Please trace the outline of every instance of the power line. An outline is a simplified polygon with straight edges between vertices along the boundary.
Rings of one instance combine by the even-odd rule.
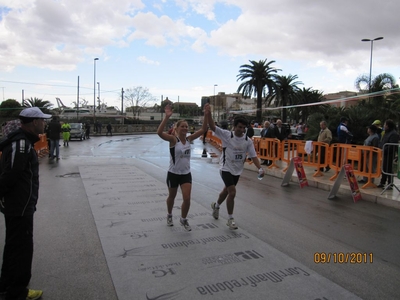
[[[26,82],[10,81],[4,80],[0,80],[0,82],[1,82],[20,84],[39,85],[57,87],[61,87],[76,88],[76,85],[72,86],[73,85],[64,85],[50,84],[42,83]],[[101,90],[102,93],[121,92],[120,91],[119,89],[115,89],[117,90],[113,90],[105,91]],[[91,90],[91,88],[82,86],[78,87],[81,89],[87,89]],[[62,94],[65,95],[76,95],[76,93],[72,94]],[[54,95],[56,95],[55,93]]]

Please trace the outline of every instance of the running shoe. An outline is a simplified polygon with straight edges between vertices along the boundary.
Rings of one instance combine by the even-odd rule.
[[[43,291],[39,290],[35,290],[29,289],[28,292],[26,299],[27,300],[36,300],[40,298],[41,298],[41,297],[43,293]]]
[[[181,217],[180,221],[181,225],[186,229],[184,230],[191,231],[191,228],[189,224],[187,219],[182,219]]]
[[[227,225],[230,229],[238,229],[238,228],[234,220],[234,218],[230,218],[229,220],[228,218]]]
[[[216,202],[212,202],[214,203],[211,203],[211,208],[213,209],[212,216],[215,218],[213,219],[218,219],[219,217],[219,206],[217,209],[216,204]]]
[[[173,226],[173,220],[172,216],[167,216],[167,226]]]

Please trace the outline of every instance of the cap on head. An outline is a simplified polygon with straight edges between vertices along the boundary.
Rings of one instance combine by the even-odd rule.
[[[380,120],[376,120],[371,124],[374,125],[381,125],[381,121]]]
[[[34,119],[48,119],[52,117],[53,116],[49,114],[45,114],[37,107],[30,107],[22,110],[19,115],[20,119],[24,122],[22,123],[28,123],[28,122],[33,120]]]

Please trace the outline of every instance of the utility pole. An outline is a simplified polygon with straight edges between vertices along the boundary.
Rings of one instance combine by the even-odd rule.
[[[163,95],[161,95],[161,103],[160,107],[161,117],[161,122],[163,119],[163,113],[162,109],[163,99]]]
[[[98,98],[97,96],[98,100],[99,110],[101,109],[101,105],[100,94],[100,82],[97,82],[98,88]]]
[[[123,107],[124,94],[124,90],[125,89],[121,88],[121,110],[122,120],[122,124],[124,124],[124,120]]]
[[[77,84],[77,122],[79,122],[79,77],[78,75]]]

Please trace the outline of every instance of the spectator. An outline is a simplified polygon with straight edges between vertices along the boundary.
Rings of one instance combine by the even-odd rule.
[[[376,133],[380,136],[380,140],[383,137],[384,133],[381,123],[381,121],[380,120],[376,120],[370,125],[375,125],[377,129]]]
[[[369,146],[378,147],[379,145],[380,137],[377,132],[377,128],[375,125],[371,125],[367,127],[368,138],[364,141],[364,146]],[[372,172],[375,173],[376,169],[377,157],[375,153],[372,158]],[[369,172],[368,166],[369,164],[370,159],[369,157],[365,157],[365,153],[363,153],[363,159],[366,159],[366,171]],[[363,177],[362,179],[357,182],[361,183],[365,183],[369,180],[368,179],[367,177]],[[372,178],[372,182],[374,182],[374,178]]]
[[[61,126],[62,130],[63,140],[64,144],[63,144],[65,148],[65,146],[69,146],[70,135],[71,127],[69,123],[67,122],[66,122]]]
[[[395,124],[392,119],[385,120],[384,129],[385,133],[379,145],[382,150],[383,157],[382,164],[382,174],[381,178],[380,183],[377,187],[385,188],[385,184],[392,185],[393,181],[393,176],[391,175],[393,172],[393,161],[396,154],[397,148],[398,150],[398,145],[394,146],[395,145],[385,145],[389,143],[397,144],[399,141],[399,136],[395,128]],[[393,189],[390,185],[387,189]]]
[[[296,127],[296,131],[298,138],[299,139],[303,140],[305,135],[305,127],[303,122],[300,122]]]
[[[261,131],[260,136],[266,138],[274,138],[274,131],[269,121],[265,121],[264,123],[264,127]]]
[[[349,130],[348,129],[348,119],[345,117],[341,117],[339,127],[338,125],[337,130],[338,142],[341,143],[346,144],[350,144],[353,138],[353,136]]]
[[[325,122],[324,120],[320,122],[320,129],[321,129],[318,136],[318,142],[322,142],[328,144],[329,146],[332,140],[332,134],[327,125],[326,120]],[[320,147],[320,149],[317,149],[318,154],[319,158],[319,162],[325,164],[326,166],[325,172],[327,172],[331,169],[325,160],[325,156],[326,148],[324,147]],[[321,169],[320,167],[320,171],[324,170],[323,166]]]
[[[109,133],[112,137],[112,127],[111,123],[108,123],[106,128],[107,130],[106,135],[107,137]]]
[[[49,132],[50,146],[51,144],[50,151],[50,159],[54,159],[55,157],[58,161],[60,158],[59,149],[60,143],[59,145],[60,140],[60,136],[62,131],[61,125],[58,117],[54,116],[49,124]],[[57,155],[54,155],[54,151],[55,153]]]
[[[264,127],[261,131],[260,136],[263,138],[274,138],[274,130],[275,129],[271,128],[271,125],[269,121],[265,121],[264,123]],[[263,164],[268,166],[272,164],[272,161],[270,160],[266,160],[261,164]],[[270,155],[269,150],[268,148],[268,155]]]
[[[33,219],[38,198],[39,182],[39,166],[38,157],[34,148],[34,143],[39,141],[39,134],[43,134],[45,124],[44,119],[51,118],[51,115],[43,114],[38,107],[31,107],[22,110],[19,116],[21,123],[21,128],[9,134],[0,146],[2,153],[0,179],[0,189],[1,209],[5,219],[5,230],[6,234],[0,280],[0,294],[6,295],[5,299],[39,299],[44,293],[40,290],[32,290],[27,288],[31,278],[31,273],[33,253]]]
[[[287,132],[285,128],[283,127],[282,122],[279,118],[276,122],[276,126],[274,126],[274,134],[275,138],[280,139],[278,140],[282,141],[287,139]]]
[[[85,131],[86,139],[90,139],[90,131],[91,125],[90,127],[90,122],[86,122],[85,127]]]
[[[345,117],[341,117],[339,126],[337,128],[338,143],[346,144],[350,144],[353,138],[353,136],[350,131],[349,131],[347,126],[348,124],[348,119]],[[344,157],[343,153],[345,149],[341,148],[338,148],[339,153],[338,162],[336,162],[337,166],[341,168],[344,163],[343,159]]]

